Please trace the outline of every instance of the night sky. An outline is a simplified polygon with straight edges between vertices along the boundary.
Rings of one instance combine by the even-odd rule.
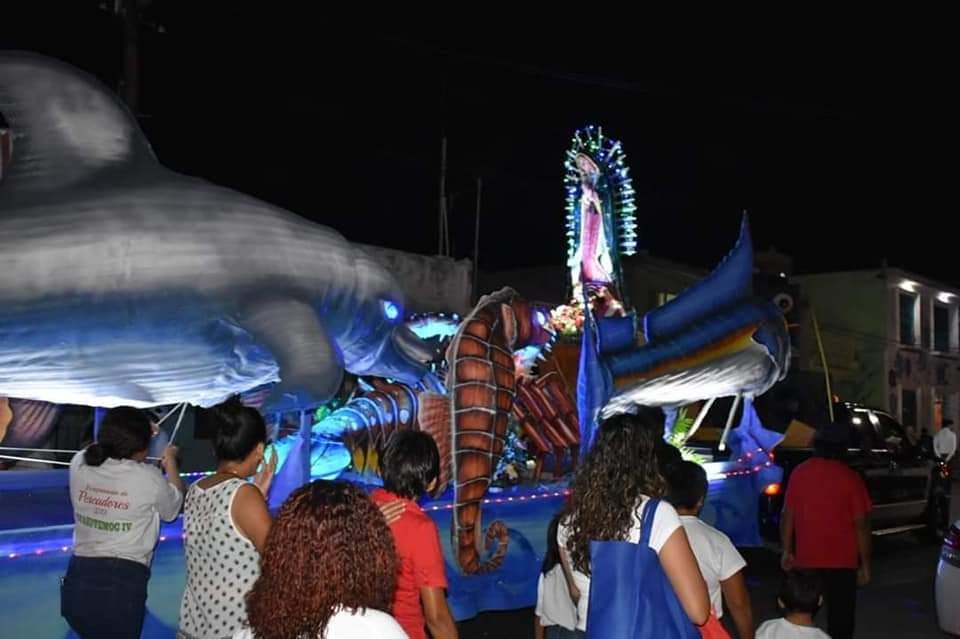
[[[958,284],[956,169],[956,69],[948,67],[947,43],[934,33],[845,28],[831,34],[802,30],[790,36],[774,31],[665,34],[657,24],[618,24],[583,11],[564,22],[519,24],[490,15],[483,26],[454,23],[407,28],[310,15],[262,1],[247,11],[229,3],[155,1],[146,17],[164,26],[165,34],[143,29],[141,123],[164,165],[245,191],[335,228],[352,240],[419,252],[436,252],[440,139],[447,133],[454,255],[467,258],[472,251],[476,176],[483,176],[481,269],[563,262],[563,157],[574,129],[592,122],[623,142],[637,191],[640,246],[657,255],[710,267],[733,245],[741,210],[749,211],[757,250],[772,247],[794,255],[798,272],[879,267],[884,257],[893,265]],[[78,0],[24,12],[8,7],[0,24],[0,46],[45,52],[84,68],[115,87],[121,64],[120,20],[88,0]]]

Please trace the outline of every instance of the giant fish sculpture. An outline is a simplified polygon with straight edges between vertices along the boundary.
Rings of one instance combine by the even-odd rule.
[[[613,389],[613,395],[604,412],[615,412],[632,404],[674,408],[699,400],[728,396],[757,397],[786,375],[790,356],[789,336],[782,311],[773,302],[752,298],[753,254],[748,225],[744,217],[737,244],[721,264],[708,277],[664,305],[644,315],[644,331],[647,342],[643,346],[622,348],[615,337],[616,331],[604,331],[610,324],[632,321],[629,317],[598,321],[601,359]]]
[[[402,303],[395,280],[378,262],[330,229],[240,193],[161,167],[134,118],[111,92],[88,74],[49,58],[23,52],[0,52],[0,108],[14,136],[12,165],[0,184],[0,396],[109,407],[124,404],[142,407],[186,401],[206,407],[233,393],[279,381],[268,408],[292,408],[328,400],[339,387],[344,370],[415,384],[426,371],[419,339],[402,325]]]
[[[639,405],[663,407],[668,416],[667,429],[672,428],[671,419],[680,406],[703,400],[708,401],[690,432],[694,432],[716,398],[731,396],[735,398],[720,445],[722,450],[740,400],[751,400],[765,392],[787,374],[790,357],[790,341],[783,313],[774,303],[752,297],[753,249],[745,217],[735,247],[709,276],[668,303],[646,314],[643,320],[645,344],[635,344],[636,322],[634,314],[612,318],[588,318],[588,327],[584,332],[580,369],[580,409],[583,440],[589,442],[598,418],[629,411]]]

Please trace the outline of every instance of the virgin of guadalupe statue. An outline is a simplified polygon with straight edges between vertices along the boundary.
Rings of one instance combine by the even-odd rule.
[[[581,194],[579,204],[580,235],[576,251],[568,260],[573,286],[580,284],[612,284],[613,267],[604,226],[604,207],[597,187],[601,173],[599,167],[588,155],[581,153],[576,155],[576,164],[580,176]]]

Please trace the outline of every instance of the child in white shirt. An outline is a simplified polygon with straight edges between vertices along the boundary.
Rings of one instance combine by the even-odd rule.
[[[572,577],[566,574],[564,566],[561,560],[557,536],[558,527],[561,515],[557,514],[551,521],[548,527],[546,552],[538,582],[537,602],[535,612],[535,639],[573,639],[586,636],[582,631],[577,630],[578,617],[576,600],[580,594],[573,584]]]
[[[737,629],[740,639],[754,639],[754,629],[751,603],[743,571],[747,564],[727,535],[701,520],[699,515],[703,508],[709,487],[707,476],[702,466],[690,461],[680,461],[670,466],[665,476],[668,486],[667,500],[676,508],[703,577],[707,585],[712,607],[718,619],[722,617],[725,599]]]
[[[784,614],[782,618],[768,621],[761,625],[756,634],[756,639],[830,639],[828,634],[816,627],[814,617],[823,603],[822,586],[816,572],[795,570],[787,573],[780,590],[778,602]]]

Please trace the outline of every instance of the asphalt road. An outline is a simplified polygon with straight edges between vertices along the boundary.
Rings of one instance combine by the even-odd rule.
[[[943,639],[945,635],[937,627],[933,592],[935,571],[939,555],[939,545],[908,533],[874,539],[873,582],[858,593],[856,636],[867,638]],[[779,555],[771,549],[753,549],[743,551],[748,563],[747,575],[756,623],[776,617],[776,593],[780,582]],[[504,639],[532,637],[533,610],[529,608],[515,611],[483,613],[474,619],[459,624],[461,639],[497,638]],[[960,497],[953,502],[953,522],[960,518]],[[960,485],[955,485],[953,495],[960,495]],[[825,625],[825,615],[821,614],[820,624]]]

